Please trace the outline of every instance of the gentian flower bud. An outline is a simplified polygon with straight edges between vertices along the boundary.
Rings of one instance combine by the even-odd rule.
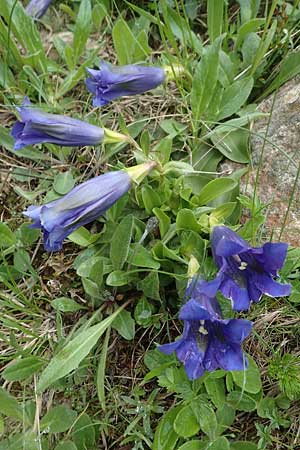
[[[50,5],[50,4],[52,0],[31,0],[25,9],[26,13],[34,18],[38,19],[42,17],[45,13]]]
[[[121,197],[128,191],[131,186],[132,182],[139,182],[151,171],[156,163],[150,162],[125,170],[121,170],[104,174],[80,184],[74,188],[68,193],[62,197],[47,204],[39,206],[30,206],[23,214],[33,220],[32,228],[42,228],[44,236],[44,247],[46,251],[55,251],[61,249],[63,241],[67,236],[80,227],[89,223],[95,220],[102,215]]]
[[[237,311],[245,310],[249,308],[251,301],[258,302],[263,294],[274,297],[288,296],[291,291],[291,285],[278,283],[273,279],[279,276],[277,271],[282,268],[286,257],[288,244],[284,243],[266,243],[261,247],[253,248],[235,232],[225,226],[214,226],[211,237],[212,251],[215,262],[220,269],[216,279],[212,283],[219,283],[219,289],[225,297],[229,298],[233,303],[233,309]]]
[[[158,349],[166,354],[170,354],[175,351],[178,358],[184,365],[187,375],[189,379],[196,379],[203,375],[205,371],[213,371],[219,368],[227,371],[242,370],[246,368],[248,363],[246,357],[241,349],[241,345],[244,340],[249,334],[252,328],[252,322],[242,319],[222,319],[221,312],[216,298],[208,296],[216,293],[216,289],[208,289],[207,294],[203,294],[207,282],[200,280],[201,281],[192,282],[187,289],[186,294],[191,299],[181,307],[179,318],[184,321],[184,328],[182,337],[175,342],[159,346]]]
[[[106,141],[106,134],[108,142],[115,142],[126,141],[129,139],[127,136],[101,128],[83,121],[71,118],[63,115],[49,114],[31,106],[29,99],[25,98],[21,107],[16,107],[21,117],[21,121],[17,121],[12,127],[11,134],[15,140],[14,150],[18,150],[28,145],[47,142],[63,146],[85,146],[89,145],[94,146]]]
[[[123,96],[129,96],[139,94],[155,88],[164,82],[166,75],[165,70],[161,68],[138,65],[134,65],[114,66],[104,62],[100,62],[100,70],[86,69],[90,76],[91,77],[86,79],[86,85],[88,90],[94,95],[93,102],[93,106],[102,106],[114,99]]]

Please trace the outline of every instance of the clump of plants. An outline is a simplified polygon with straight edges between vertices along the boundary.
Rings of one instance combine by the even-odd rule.
[[[117,4],[106,1],[82,0],[71,5],[32,0],[25,8],[19,1],[2,0],[0,11],[0,41],[4,44],[0,59],[1,98],[10,113],[19,117],[0,129],[5,156],[12,166],[14,193],[22,200],[14,215],[4,211],[0,231],[3,330],[0,335],[3,346],[0,397],[0,448],[35,450],[139,449],[166,450],[259,450],[273,447],[277,431],[290,427],[289,407],[299,396],[298,355],[274,353],[268,367],[267,376],[277,384],[274,392],[265,392],[255,356],[245,350],[249,338],[259,341],[259,330],[255,332],[255,309],[263,306],[266,296],[273,300],[290,296],[297,301],[299,254],[285,243],[273,241],[263,228],[265,220],[264,209],[255,192],[251,197],[240,192],[240,181],[250,161],[251,124],[265,114],[257,111],[256,100],[274,91],[300,71],[297,28],[298,4],[247,2],[207,1],[203,22],[203,7],[192,2],[150,2],[146,8],[127,1],[121,12]],[[129,393],[120,394],[112,362],[114,353],[119,354],[118,345],[125,349],[128,378],[139,377]],[[230,173],[219,169],[224,158],[240,165]],[[144,347],[135,366],[136,341]],[[52,24],[54,32],[50,49],[46,43]],[[111,57],[102,57],[101,42],[105,44]],[[54,19],[58,7],[63,14],[56,25]],[[246,429],[248,417],[253,424],[250,434]]]

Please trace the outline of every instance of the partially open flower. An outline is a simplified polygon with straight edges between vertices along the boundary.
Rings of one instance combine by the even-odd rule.
[[[261,247],[253,248],[235,232],[225,226],[215,226],[212,233],[211,240],[214,259],[217,265],[220,269],[217,278],[214,282],[219,284],[219,289],[224,296],[232,300],[233,304],[233,308],[237,311],[248,309],[251,301],[258,302],[263,294],[274,297],[288,296],[292,290],[290,284],[281,284],[274,280],[278,275],[277,271],[282,268],[286,257],[288,244],[284,243],[266,243]]]
[[[63,146],[94,146],[104,142],[117,142],[129,140],[127,136],[104,129],[80,120],[75,119],[62,115],[51,114],[44,112],[39,109],[32,106],[28,98],[25,98],[21,107],[17,107],[21,117],[21,121],[17,121],[12,127],[11,134],[15,140],[14,150],[19,150],[25,146],[40,143],[51,143]]]
[[[67,236],[80,227],[89,223],[95,220],[102,215],[121,197],[128,191],[131,186],[132,182],[139,181],[148,174],[153,167],[153,163],[146,163],[126,170],[111,172],[101,175],[78,185],[67,194],[62,197],[47,204],[39,206],[30,206],[23,214],[33,220],[32,228],[42,228],[44,236],[44,248],[48,251],[61,250],[63,241]]]
[[[137,65],[114,66],[101,61],[99,70],[91,69],[86,69],[90,77],[86,79],[86,84],[87,88],[93,95],[93,106],[102,106],[114,99],[123,96],[136,95],[155,88],[164,82],[166,75],[164,69],[156,67]]]
[[[184,328],[182,337],[172,343],[159,346],[159,350],[166,354],[170,354],[175,351],[178,358],[183,364],[189,379],[196,379],[203,375],[205,371],[213,371],[219,368],[227,371],[238,370],[244,370],[247,366],[247,359],[242,350],[241,345],[244,340],[249,334],[252,328],[252,322],[241,319],[222,319],[221,312],[217,300],[214,298],[202,293],[206,285],[206,281],[200,280],[191,289],[191,285],[187,290],[187,295],[191,295],[190,300],[182,306],[179,314],[179,318],[184,321]],[[213,293],[213,289],[210,288],[208,294]]]

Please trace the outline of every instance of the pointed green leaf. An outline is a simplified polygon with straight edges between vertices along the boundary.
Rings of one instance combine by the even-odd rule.
[[[97,342],[100,337],[111,324],[120,312],[122,311],[123,307],[121,307],[111,315],[99,323],[81,332],[53,357],[49,364],[43,372],[38,383],[37,390],[38,392],[42,392],[50,385],[59,379],[65,376],[78,367],[80,363],[88,354]]]

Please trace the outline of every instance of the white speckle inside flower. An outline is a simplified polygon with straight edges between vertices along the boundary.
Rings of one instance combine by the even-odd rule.
[[[242,261],[239,267],[239,270],[245,270],[246,269],[248,264],[246,262]]]
[[[202,323],[199,328],[199,332],[204,335],[207,335],[208,333],[208,332],[205,328],[203,324]],[[205,321],[200,321],[201,324],[202,322],[205,323],[203,322]]]

